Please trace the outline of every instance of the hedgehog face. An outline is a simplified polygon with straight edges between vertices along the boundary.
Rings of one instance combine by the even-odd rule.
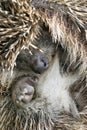
[[[33,43],[32,42],[33,46],[38,47],[35,49],[31,46],[30,45],[29,50],[22,50],[18,56],[16,62],[16,68],[20,69],[21,70],[29,70],[30,68],[35,72],[40,74],[42,73],[49,67],[50,63],[52,60],[56,50],[56,46],[55,45],[52,41],[52,39],[50,35],[51,34],[46,31],[42,32],[38,39],[36,39]],[[46,40],[43,40],[44,39]]]

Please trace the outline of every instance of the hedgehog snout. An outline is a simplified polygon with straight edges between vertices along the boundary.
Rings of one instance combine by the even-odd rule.
[[[33,57],[32,55],[31,62],[32,60],[31,65],[31,67],[35,72],[40,74],[44,72],[49,66],[49,58],[45,55],[40,53],[36,53]]]

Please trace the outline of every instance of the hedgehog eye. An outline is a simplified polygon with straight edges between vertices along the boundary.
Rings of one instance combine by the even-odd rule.
[[[54,58],[55,54],[52,54],[52,58]]]

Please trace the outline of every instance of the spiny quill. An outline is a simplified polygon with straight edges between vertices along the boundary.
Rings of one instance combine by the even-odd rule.
[[[29,5],[26,0],[22,2],[20,1],[16,1],[10,0],[12,1],[4,1],[0,2],[0,59],[3,66],[4,67],[11,67],[13,69],[15,61],[17,56],[20,52],[23,49],[28,47],[29,49],[29,44],[31,43],[38,33],[39,25],[38,23],[39,19],[38,17],[34,18],[35,16],[34,11]],[[35,32],[35,36],[34,34]]]
[[[12,130],[12,128],[18,130],[55,130],[63,129],[68,130],[87,130],[87,104],[86,106],[87,100],[87,46],[86,31],[85,29],[87,25],[87,0],[29,0],[10,0],[8,3],[8,0],[2,0],[0,3],[0,57],[1,63],[4,68],[7,66],[13,69],[16,58],[22,49],[27,48],[31,46],[35,49],[39,49],[33,45],[34,40],[37,39],[40,32],[41,24],[42,23],[46,25],[51,33],[52,39],[58,44],[55,44],[59,47],[61,46],[62,50],[69,56],[61,56],[65,62],[65,69],[67,69],[70,75],[65,75],[63,76],[54,74],[59,72],[60,75],[60,67],[58,71],[58,60],[56,57],[54,64],[53,73],[50,74],[50,69],[47,70],[45,76],[44,76],[47,82],[43,79],[41,82],[41,86],[36,86],[36,95],[38,92],[38,90],[42,88],[42,91],[40,91],[39,96],[40,96],[44,97],[42,94],[47,93],[47,98],[52,97],[53,102],[49,103],[49,99],[47,103],[45,98],[45,101],[40,97],[40,100],[38,100],[38,96],[32,100],[34,101],[32,106],[32,101],[27,108],[26,108],[21,112],[17,109],[15,104],[13,103],[11,86],[13,80],[15,85],[15,75],[17,80],[20,76],[21,71],[19,71],[14,75],[11,76],[9,71],[4,71],[4,73],[1,72],[0,79],[1,79],[0,84],[0,112],[1,116],[0,121],[0,130]],[[64,92],[67,87],[67,83],[69,82],[70,76],[72,81],[72,75],[75,79],[79,79],[73,83],[73,88],[71,83],[70,85],[71,94],[68,89],[67,91],[72,99],[70,102],[72,107],[73,101],[77,109],[78,109],[78,113],[80,117],[79,119],[72,117],[71,113],[73,109],[70,109],[70,113],[63,113],[59,112],[59,104],[54,105],[56,101],[60,101],[62,95],[64,100],[64,95],[59,94],[59,89]],[[51,81],[55,76],[56,83],[52,82],[54,86],[51,86]],[[49,93],[49,91],[55,89],[55,85],[56,87],[55,94],[51,91],[53,93]],[[61,87],[61,81],[65,81],[64,78],[67,79]],[[59,100],[54,100],[53,97],[57,96]],[[53,105],[53,108],[49,108],[48,105]],[[63,102],[63,106],[65,104],[68,102]],[[73,65],[75,68],[77,69],[73,69]],[[72,71],[69,71],[71,67]],[[66,85],[66,88],[62,88]],[[43,86],[45,82],[45,87]],[[67,61],[67,57],[69,57],[68,59]],[[60,77],[60,79],[56,79]],[[64,61],[63,64],[64,66]],[[79,75],[78,73],[79,70]]]
[[[1,1],[0,2],[0,59],[3,66],[4,67],[13,68],[17,56],[23,48],[29,47],[30,42],[32,45],[32,42],[39,32],[40,28],[40,23],[42,20],[48,25],[50,30],[52,34],[53,40],[56,41],[60,42],[61,45],[69,50],[71,57],[71,61],[74,58],[76,61],[76,56],[79,55],[84,59],[87,57],[83,58],[86,54],[87,48],[87,42],[85,39],[84,31],[85,29],[85,25],[87,25],[87,0],[38,0],[23,0],[25,1],[17,0],[10,0],[8,3],[8,0],[3,0]],[[81,37],[82,32],[84,36],[84,38],[81,38]],[[73,22],[73,25],[69,24],[69,22]],[[73,27],[74,28],[76,29],[74,31]]]

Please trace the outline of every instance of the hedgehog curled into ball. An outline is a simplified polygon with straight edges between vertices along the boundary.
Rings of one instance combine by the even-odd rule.
[[[87,23],[87,1],[67,0],[26,0],[22,1],[18,0],[10,0],[8,3],[8,0],[0,1],[0,73],[0,112],[0,130],[50,130],[60,130],[64,129],[69,130],[77,130],[81,129],[86,130],[87,128],[87,47],[86,30],[85,30]],[[10,72],[13,71],[13,73]]]

